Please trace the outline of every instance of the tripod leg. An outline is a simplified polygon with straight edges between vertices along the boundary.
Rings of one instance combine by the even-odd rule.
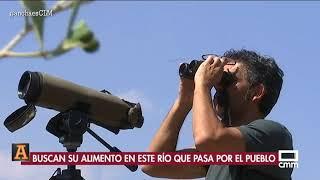
[[[80,169],[76,169],[76,166],[74,165],[68,165],[68,168],[63,170],[62,169],[62,173],[61,174],[61,169],[59,168],[57,169],[55,173],[57,172],[57,174],[56,175],[51,177],[49,180],[84,180],[84,179],[81,175],[81,171]]]

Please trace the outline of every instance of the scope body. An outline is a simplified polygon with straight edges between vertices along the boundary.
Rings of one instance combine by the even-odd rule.
[[[46,74],[47,73],[25,71],[21,78],[18,87],[18,96],[28,104],[33,104],[42,107],[55,110],[60,112],[64,112],[70,110],[78,110],[87,113],[90,119],[100,125],[118,128],[121,129],[131,129],[135,127],[141,127],[143,123],[143,118],[140,105],[139,103],[135,104],[124,100],[110,94],[108,94],[86,87]]]

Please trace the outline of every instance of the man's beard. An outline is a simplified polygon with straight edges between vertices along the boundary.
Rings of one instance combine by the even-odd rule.
[[[249,100],[249,89],[244,96],[242,96],[240,100],[230,99],[229,93],[224,92],[226,93],[217,92],[215,93],[213,101],[216,112],[219,118],[224,125],[225,126],[233,126],[240,123],[238,123],[241,118],[243,113],[248,110],[244,108],[247,107],[247,103]],[[221,97],[223,96],[228,96],[226,97]],[[226,104],[227,108],[223,106],[225,106]],[[223,102],[223,101],[227,101],[228,102]],[[231,102],[236,102],[234,103]]]
[[[229,100],[228,93],[225,91],[217,91],[214,96],[214,100],[213,100],[216,111],[218,116],[220,120],[224,125],[225,126],[231,126],[230,115],[229,111],[230,109],[229,104]]]

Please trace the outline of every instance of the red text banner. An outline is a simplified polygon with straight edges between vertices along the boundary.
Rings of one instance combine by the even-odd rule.
[[[145,164],[154,165],[224,165],[278,165],[279,161],[277,152],[241,153],[216,153],[194,152],[171,152],[161,153],[139,152],[123,152],[119,153],[109,152],[76,152],[72,153],[66,152],[30,152],[30,156],[29,161],[22,161],[21,165],[147,165]]]

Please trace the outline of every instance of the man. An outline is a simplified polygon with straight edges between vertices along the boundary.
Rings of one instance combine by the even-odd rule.
[[[273,152],[282,149],[292,149],[292,140],[291,135],[287,129],[282,125],[276,122],[264,119],[269,113],[276,103],[279,96],[282,85],[283,72],[277,65],[273,58],[259,55],[255,52],[242,49],[243,50],[231,50],[226,52],[223,57],[209,56],[200,66],[195,74],[194,81],[182,78],[180,84],[179,94],[172,107],[152,141],[149,148],[150,152],[171,152],[176,151],[176,148],[179,132],[186,116],[192,108],[192,114],[193,135],[195,144],[195,148],[185,149],[179,151],[222,152]],[[225,166],[211,165],[209,168],[205,166],[156,166],[146,165],[142,167],[142,171],[151,176],[157,177],[174,178],[195,178],[206,177],[206,179],[219,180],[287,180],[291,179],[292,169],[283,169],[273,166]],[[221,119],[224,108],[219,103],[216,97],[212,103],[211,90],[214,86],[216,92],[220,92],[222,88],[220,82],[224,71],[233,74],[235,80],[232,84],[224,88],[228,95],[228,115],[230,124]],[[228,65],[230,61],[235,61],[234,65]]]

